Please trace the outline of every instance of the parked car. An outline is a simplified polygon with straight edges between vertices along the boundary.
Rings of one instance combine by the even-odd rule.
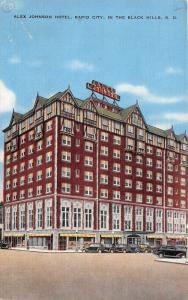
[[[105,253],[113,253],[114,251],[114,247],[116,247],[112,244],[102,244],[102,252]]]
[[[113,252],[118,253],[126,253],[128,248],[129,247],[125,244],[116,244],[113,249]]]
[[[161,246],[158,250],[157,249],[155,254],[159,256],[160,257],[168,257],[185,258],[186,256],[186,248],[178,247],[179,246],[174,246],[164,245],[166,246]]]
[[[141,252],[140,249],[139,245],[131,244],[129,244],[127,248],[127,253],[137,253]]]
[[[3,249],[9,249],[10,248],[10,244],[4,241],[0,241],[0,248]]]
[[[152,252],[152,248],[147,244],[141,244],[139,245],[140,251],[140,252],[145,253],[151,253]]]
[[[91,244],[89,247],[85,248],[84,247],[82,251],[88,253],[102,253],[103,251],[102,252],[103,248],[103,245],[99,244]]]

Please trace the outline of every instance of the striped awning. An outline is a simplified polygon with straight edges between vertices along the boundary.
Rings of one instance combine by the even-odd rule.
[[[147,236],[147,239],[162,239],[164,237],[160,236],[155,235],[157,236],[153,235],[149,235],[151,236]]]
[[[47,233],[40,233],[42,234],[36,233],[38,234],[29,234],[29,237],[49,237],[53,234]]]
[[[167,235],[166,238],[169,239],[178,239],[183,240],[187,238],[185,236],[171,235]]]
[[[95,237],[95,234],[93,233],[60,233],[60,236],[63,237],[77,237],[84,238],[91,237]]]
[[[14,233],[10,232],[12,233],[4,233],[4,237],[22,237],[26,234],[22,233]]]
[[[104,238],[120,238],[124,236],[121,234],[101,234],[101,237]]]

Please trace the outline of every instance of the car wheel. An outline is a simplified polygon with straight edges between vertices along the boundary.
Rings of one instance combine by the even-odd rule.
[[[182,258],[186,258],[186,256],[187,255],[183,254],[179,257]]]
[[[101,251],[99,248],[98,253],[102,253],[102,249]]]
[[[150,251],[146,250],[145,249],[145,253],[148,253]]]
[[[123,250],[123,253],[126,253],[126,250]]]
[[[84,253],[87,251],[84,249],[81,251]]]
[[[111,248],[110,253],[114,253],[114,252]]]
[[[163,258],[164,254],[163,256],[163,253],[159,253],[159,257],[162,258]]]

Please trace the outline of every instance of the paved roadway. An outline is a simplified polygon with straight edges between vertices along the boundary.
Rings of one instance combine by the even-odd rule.
[[[188,265],[163,263],[154,261],[155,257],[151,254],[98,254],[76,253],[40,253],[20,251],[0,250],[0,299],[7,300],[13,299],[20,300],[96,300],[117,300],[121,299],[126,300],[188,300]]]

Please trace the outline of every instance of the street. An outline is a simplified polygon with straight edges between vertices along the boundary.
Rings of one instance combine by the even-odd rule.
[[[13,299],[20,300],[54,300],[58,299],[65,300],[113,300],[125,299],[130,300],[164,300],[187,300],[188,290],[188,266],[184,265],[156,262],[154,254],[98,254],[76,253],[38,253],[22,251],[6,250],[0,250],[0,299],[7,300]]]

